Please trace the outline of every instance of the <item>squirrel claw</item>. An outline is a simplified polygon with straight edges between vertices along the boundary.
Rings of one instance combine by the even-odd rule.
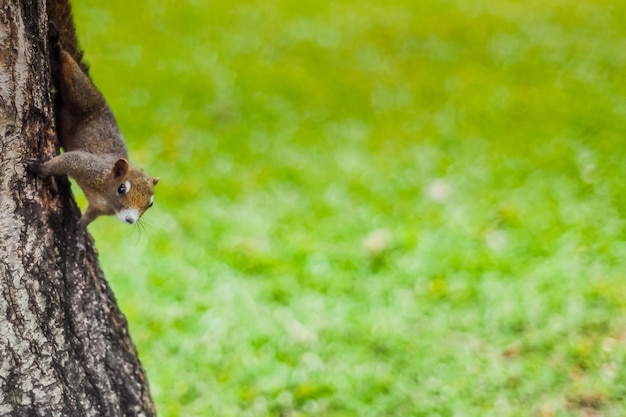
[[[86,233],[87,233],[85,224],[82,222],[82,218],[77,222],[76,239],[76,246],[79,253],[84,253],[86,249],[85,238]]]
[[[26,169],[30,172],[37,175],[41,172],[41,168],[43,164],[39,160],[35,159],[27,159],[25,160],[26,164]]]
[[[86,249],[84,236],[81,233],[77,239],[76,244],[76,246],[77,248],[80,253],[85,252]]]
[[[49,42],[55,57],[59,57],[61,52],[60,37],[60,32],[55,22],[50,20],[48,27],[48,36]]]
[[[51,20],[49,20],[48,25],[48,36],[52,44],[59,44],[60,32],[55,22]]]

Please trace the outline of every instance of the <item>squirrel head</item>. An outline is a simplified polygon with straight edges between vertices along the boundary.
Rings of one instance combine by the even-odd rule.
[[[114,202],[112,205],[116,215],[123,223],[133,224],[138,221],[141,216],[147,209],[153,205],[154,191],[154,187],[158,182],[160,178],[154,178],[137,169],[132,168],[126,159],[120,158],[114,164],[112,171],[112,180],[110,190],[110,197]]]

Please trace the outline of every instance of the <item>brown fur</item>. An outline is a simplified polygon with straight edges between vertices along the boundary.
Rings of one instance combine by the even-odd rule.
[[[126,209],[134,209],[140,216],[150,205],[158,178],[152,178],[129,164],[127,149],[113,114],[105,99],[87,74],[87,67],[82,61],[82,52],[79,47],[68,0],[49,0],[47,3],[50,19],[55,21],[51,26],[51,35],[53,79],[57,90],[55,108],[58,137],[65,152],[44,163],[32,162],[29,167],[41,176],[58,175],[67,175],[75,179],[84,192],[89,204],[80,221],[86,225],[101,215],[117,214]],[[138,219],[126,220],[120,216],[121,221],[133,223]]]

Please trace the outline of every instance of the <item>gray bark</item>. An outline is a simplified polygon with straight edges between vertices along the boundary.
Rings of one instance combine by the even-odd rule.
[[[101,271],[91,237],[77,225],[80,215],[66,178],[37,179],[25,170],[25,161],[30,158],[46,160],[58,153],[53,120],[45,9],[45,0],[0,0],[0,416],[156,416],[145,375],[128,332],[127,324]],[[76,243],[81,240],[85,243],[82,249]]]

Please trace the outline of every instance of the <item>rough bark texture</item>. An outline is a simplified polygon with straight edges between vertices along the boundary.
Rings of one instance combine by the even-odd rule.
[[[44,0],[0,0],[0,416],[154,416],[155,412],[145,375],[128,332],[127,324],[101,271],[91,237],[76,226],[80,215],[74,201],[66,178],[37,179],[25,171],[26,158],[47,159],[58,152],[54,133],[47,39],[47,20]],[[81,250],[76,243],[82,238],[85,243]]]

